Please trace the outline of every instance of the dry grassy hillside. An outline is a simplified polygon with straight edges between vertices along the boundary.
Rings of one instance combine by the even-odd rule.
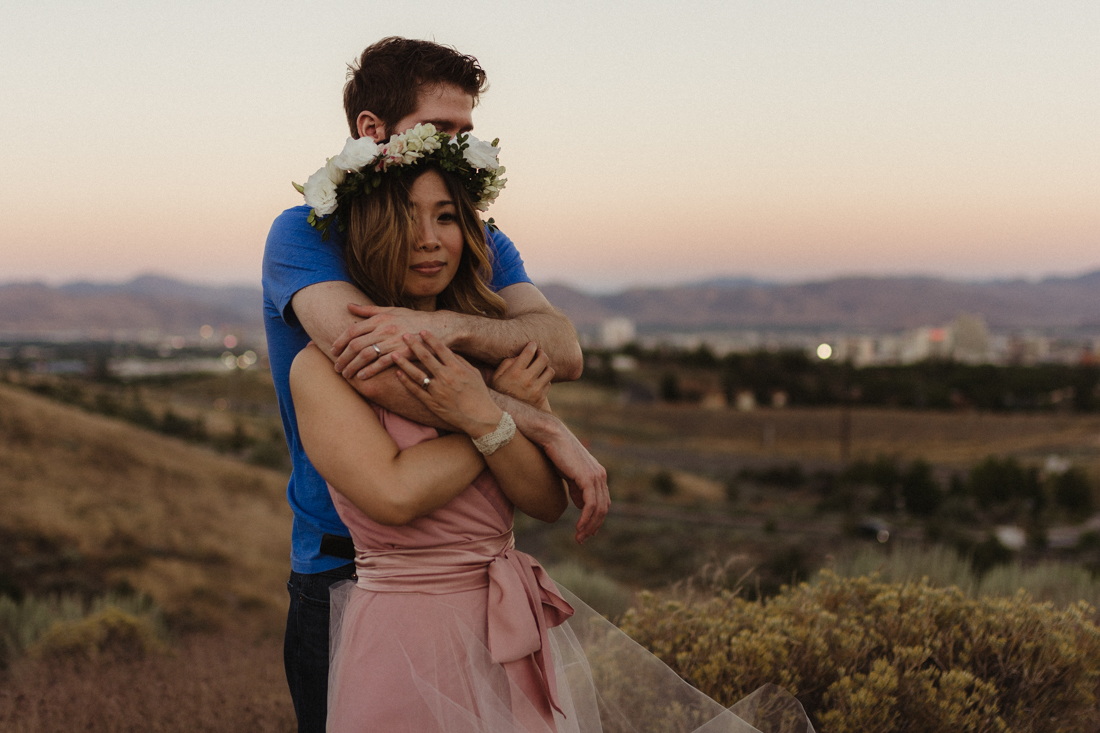
[[[208,628],[243,622],[274,630],[285,612],[291,515],[285,499],[285,475],[241,464],[204,449],[34,396],[6,386],[0,386],[0,580],[27,592],[96,592],[127,585],[152,597],[180,628]]]

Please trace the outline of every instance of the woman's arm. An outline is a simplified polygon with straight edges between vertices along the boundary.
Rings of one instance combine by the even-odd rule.
[[[385,525],[402,525],[441,507],[463,491],[486,466],[483,458],[466,437],[456,435],[428,441],[401,451],[382,426],[375,412],[332,367],[331,361],[312,344],[297,355],[291,368],[290,383],[302,443],[310,460],[324,478],[373,520]]]
[[[396,354],[395,360],[400,368],[398,375],[404,385],[441,419],[457,427],[472,438],[480,438],[495,430],[503,414],[490,397],[480,373],[461,357],[455,354],[429,332],[423,330],[419,337],[408,335],[404,338],[423,368]],[[511,441],[484,458],[502,490],[515,506],[528,515],[547,522],[557,521],[567,506],[567,497],[561,480],[550,461],[538,447],[517,431]],[[429,385],[424,387],[424,378],[430,375]]]

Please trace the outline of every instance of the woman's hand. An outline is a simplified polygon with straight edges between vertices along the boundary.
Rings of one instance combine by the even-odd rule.
[[[414,364],[397,352],[392,352],[395,362],[399,368],[398,375],[405,387],[438,417],[474,438],[479,438],[495,430],[502,416],[502,411],[492,400],[480,372],[428,331],[421,331],[419,335],[405,334],[404,341],[421,364]]]
[[[501,362],[491,379],[491,386],[495,390],[540,409],[550,411],[547,399],[551,382],[555,372],[549,365],[549,358],[538,346],[535,342],[531,342],[515,357],[511,357]]]

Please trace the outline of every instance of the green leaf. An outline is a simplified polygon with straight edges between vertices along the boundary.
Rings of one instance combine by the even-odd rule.
[[[304,189],[303,185],[293,182],[292,181],[292,185],[299,193],[304,194]]]

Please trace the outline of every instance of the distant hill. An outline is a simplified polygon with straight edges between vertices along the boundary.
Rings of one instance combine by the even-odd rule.
[[[0,286],[0,334],[63,334],[108,335],[119,332],[155,331],[164,334],[180,334],[198,330],[202,325],[223,326],[245,330],[262,329],[262,294],[259,288],[239,286],[223,287],[195,285],[157,276],[143,276],[122,284],[97,284],[80,282],[54,287],[39,283],[14,283]]]
[[[777,284],[745,278],[719,278],[681,286],[636,288],[608,295],[590,295],[565,285],[551,284],[540,286],[546,297],[581,329],[591,329],[609,317],[628,317],[642,329],[693,330],[697,329],[794,328],[888,331],[949,322],[960,313],[981,314],[993,329],[1060,329],[1090,327],[1100,330],[1100,270],[1075,277],[1049,278],[1033,282],[1025,280],[966,282],[927,277],[846,277],[796,284]],[[219,287],[196,285],[156,276],[144,276],[122,284],[74,283],[57,287],[36,283],[0,284],[0,334],[84,334],[149,331],[171,334],[189,332],[205,324],[257,331],[262,328],[262,295],[259,287]]]
[[[1100,327],[1100,271],[1071,278],[1050,278],[1035,282],[1021,281],[961,282],[925,277],[850,277],[798,284],[780,284],[732,280],[659,288],[636,288],[612,295],[589,296],[563,285],[549,285],[541,288],[551,302],[569,316],[579,328],[591,327],[614,315],[632,319],[640,328],[677,330],[723,328],[832,328],[852,330],[895,330],[948,322],[960,313],[982,314],[990,326],[999,329]]]

